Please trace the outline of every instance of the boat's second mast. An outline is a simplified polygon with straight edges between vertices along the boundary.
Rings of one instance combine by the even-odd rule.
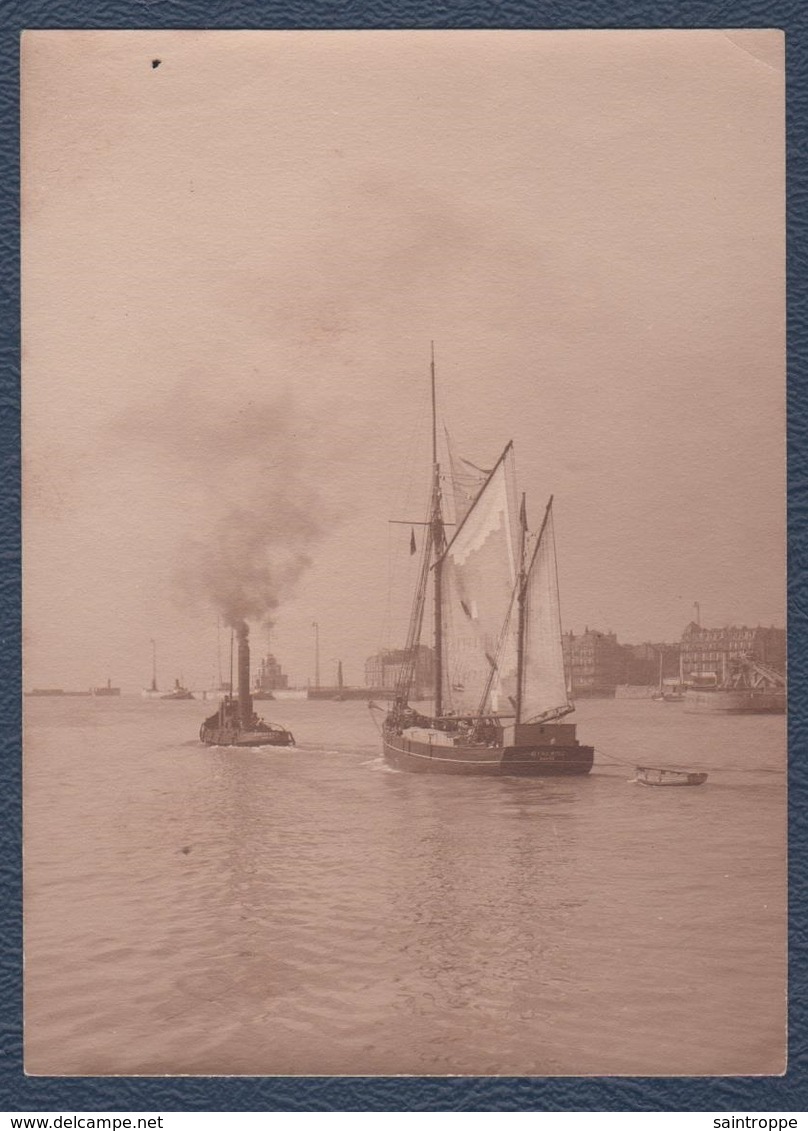
[[[430,520],[432,549],[436,559],[433,566],[434,580],[434,698],[433,711],[435,716],[440,716],[442,712],[442,627],[441,558],[445,548],[445,535],[441,501],[440,466],[438,460],[437,439],[436,384],[435,371],[434,342],[431,342],[431,353],[432,452],[433,474],[432,500]]]

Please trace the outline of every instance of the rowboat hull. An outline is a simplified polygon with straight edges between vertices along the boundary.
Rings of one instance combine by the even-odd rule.
[[[388,765],[403,772],[460,775],[550,777],[588,774],[592,768],[595,748],[578,744],[566,745],[540,745],[525,747],[486,746],[481,744],[467,745],[434,745],[394,734],[385,734],[383,742],[384,758]]]
[[[695,786],[703,784],[709,775],[705,772],[663,769],[654,767],[639,767],[635,770],[636,775],[635,780],[637,784],[648,786],[677,787],[682,786]]]

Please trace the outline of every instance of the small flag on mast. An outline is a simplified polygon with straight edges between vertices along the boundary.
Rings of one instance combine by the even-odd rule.
[[[410,553],[412,555],[416,553],[417,549],[416,541],[414,532],[414,528],[411,528]]]

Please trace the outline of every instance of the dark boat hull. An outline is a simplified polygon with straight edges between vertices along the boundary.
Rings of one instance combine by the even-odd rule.
[[[538,745],[526,747],[514,747],[471,745],[434,745],[389,733],[384,735],[383,748],[385,761],[391,766],[404,772],[461,775],[550,777],[588,774],[592,768],[595,748],[578,744],[564,745]]]
[[[295,741],[291,732],[280,728],[268,731],[253,731],[235,730],[228,728],[206,727],[204,723],[200,730],[200,740],[207,745],[242,747],[281,746],[295,746]]]
[[[222,700],[216,712],[205,719],[200,728],[199,737],[204,744],[227,747],[262,747],[266,746],[285,747],[296,745],[292,732],[278,724],[267,723],[252,710],[252,698],[249,693],[249,662],[246,641],[240,643],[240,694],[238,700],[229,694]]]

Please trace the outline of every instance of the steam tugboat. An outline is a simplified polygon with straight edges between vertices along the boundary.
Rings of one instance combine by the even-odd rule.
[[[252,696],[250,692],[250,658],[248,638],[248,626],[243,621],[237,629],[238,639],[238,697],[229,693],[223,698],[217,711],[203,722],[199,734],[200,740],[208,745],[247,747],[268,746],[295,746],[294,735],[281,725],[267,723],[254,712]]]

